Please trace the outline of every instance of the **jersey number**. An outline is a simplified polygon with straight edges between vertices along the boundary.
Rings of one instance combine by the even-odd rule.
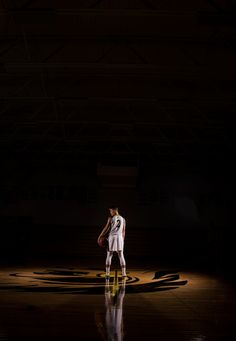
[[[117,220],[117,224],[115,230],[117,232],[121,224],[121,222],[118,218]]]

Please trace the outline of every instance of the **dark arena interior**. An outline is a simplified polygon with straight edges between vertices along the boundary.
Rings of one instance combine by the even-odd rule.
[[[118,0],[0,0],[0,279],[0,340],[101,340],[124,341],[136,340],[181,341],[230,341],[236,338],[235,324],[236,320],[234,210],[235,151],[233,118],[236,112],[236,3],[232,0]],[[106,247],[99,247],[97,240],[109,217],[111,205],[117,205],[120,215],[126,219],[126,231],[124,243],[127,276],[123,279],[118,254],[114,252],[109,280],[105,273]]]

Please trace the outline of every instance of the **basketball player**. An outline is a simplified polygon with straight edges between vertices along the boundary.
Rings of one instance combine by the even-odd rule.
[[[110,270],[113,253],[117,252],[119,257],[122,274],[122,278],[125,279],[126,277],[126,264],[123,252],[124,246],[124,240],[125,236],[126,224],[125,218],[121,216],[118,212],[118,207],[112,205],[109,209],[111,217],[108,218],[107,223],[98,238],[98,244],[100,238],[104,236],[108,233],[108,244],[106,262],[106,279],[109,279],[110,275]]]

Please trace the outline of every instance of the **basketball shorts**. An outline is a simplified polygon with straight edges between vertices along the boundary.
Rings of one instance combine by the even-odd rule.
[[[122,235],[110,235],[108,238],[108,251],[123,251],[124,245],[124,240]]]

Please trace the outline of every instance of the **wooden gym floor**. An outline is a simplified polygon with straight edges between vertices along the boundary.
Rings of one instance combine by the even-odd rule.
[[[37,264],[24,266],[1,266],[0,271],[0,340],[120,340],[147,340],[151,339],[160,340],[203,341],[233,340],[236,336],[235,326],[236,318],[235,307],[236,301],[235,288],[233,283],[219,276],[199,271],[179,271],[179,269],[158,266],[152,267],[135,267],[128,269],[128,275],[126,281],[121,280],[119,268],[112,270],[110,281],[106,281],[102,267],[94,267],[83,265],[54,264],[44,265]]]

